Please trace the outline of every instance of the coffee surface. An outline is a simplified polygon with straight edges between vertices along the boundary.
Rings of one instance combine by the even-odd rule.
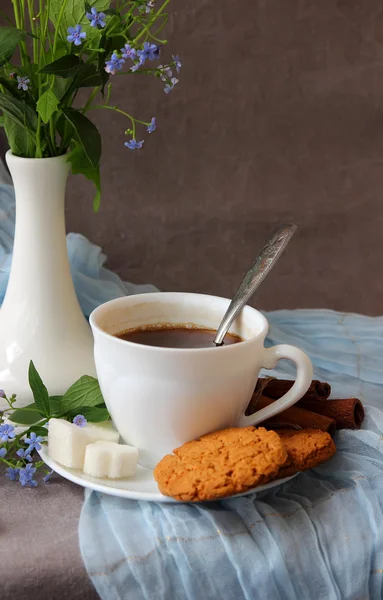
[[[119,333],[116,337],[131,342],[143,345],[170,348],[205,348],[214,347],[213,342],[216,334],[216,330],[203,329],[195,327],[177,326],[173,327],[159,326],[146,326],[145,329],[140,328]],[[224,345],[231,345],[243,341],[239,336],[232,334],[226,334],[224,341]]]

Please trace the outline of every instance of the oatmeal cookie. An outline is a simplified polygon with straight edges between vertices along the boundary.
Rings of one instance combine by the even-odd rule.
[[[335,445],[330,435],[326,432],[315,429],[287,430],[278,430],[278,434],[284,444],[288,454],[289,460],[280,470],[278,474],[278,478],[282,478],[303,471],[313,468],[332,457],[336,451]]]
[[[162,493],[179,501],[192,501],[211,500],[241,493],[258,485],[263,484],[276,477],[281,466],[285,464],[288,458],[287,451],[279,435],[273,431],[268,431],[263,428],[247,427],[245,428],[230,428],[213,432],[193,441],[189,442],[174,450],[174,454],[166,455],[157,465],[154,471],[154,476]]]

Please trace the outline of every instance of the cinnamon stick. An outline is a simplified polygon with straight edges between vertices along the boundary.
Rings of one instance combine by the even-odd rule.
[[[255,393],[259,392],[264,396],[274,399],[278,399],[292,387],[294,381],[288,380],[282,380],[271,378],[260,378],[255,389]],[[313,380],[309,388],[304,397],[305,399],[316,400],[323,400],[329,398],[331,391],[331,386],[325,382],[321,382],[317,380]]]
[[[336,431],[336,423],[334,419],[324,415],[294,406],[293,406],[269,419],[263,424],[271,427],[276,426],[284,426],[285,428],[289,426],[298,426],[301,428],[315,428],[327,432],[331,435]],[[258,400],[252,411],[251,406],[251,402],[246,413],[251,414],[256,410],[266,407],[273,403],[272,399],[261,396]]]
[[[356,398],[338,399],[324,400],[326,401],[308,399],[305,397],[294,406],[322,415],[324,415],[335,420],[337,429],[359,429],[364,419],[364,409],[360,400]]]

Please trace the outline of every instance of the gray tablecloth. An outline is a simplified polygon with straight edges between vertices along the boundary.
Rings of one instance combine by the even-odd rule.
[[[78,521],[84,494],[83,489],[63,479],[57,475],[53,475],[50,482],[33,489],[21,487],[19,483],[9,481],[5,476],[5,469],[0,466],[0,600],[30,600],[35,597],[41,600],[96,600],[98,596],[84,568],[78,545]]]

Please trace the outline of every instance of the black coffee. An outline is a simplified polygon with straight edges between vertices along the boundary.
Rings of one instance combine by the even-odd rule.
[[[145,329],[140,328],[119,333],[116,337],[132,342],[143,345],[170,348],[203,348],[214,347],[213,342],[216,334],[216,330],[202,329],[195,327],[177,326],[171,327],[165,326],[146,326]],[[224,341],[224,345],[230,345],[243,341],[239,336],[232,334],[226,334]]]

